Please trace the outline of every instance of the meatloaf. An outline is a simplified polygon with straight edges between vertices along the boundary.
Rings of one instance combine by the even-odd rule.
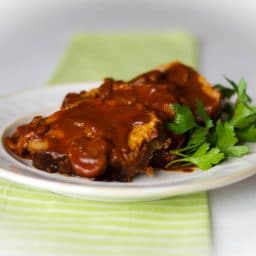
[[[155,168],[162,168],[173,156],[169,154],[170,149],[181,147],[186,139],[184,135],[175,135],[166,129],[166,122],[171,121],[175,114],[170,104],[177,103],[187,105],[195,112],[197,100],[201,101],[209,115],[214,118],[220,103],[220,94],[197,72],[192,68],[178,62],[173,62],[140,75],[129,81],[123,81],[107,78],[98,88],[78,93],[70,93],[66,95],[59,110],[47,117],[37,116],[29,123],[19,126],[12,136],[5,139],[7,149],[19,157],[31,159],[34,166],[39,169],[49,172],[57,172],[67,175],[86,177],[94,180],[115,181],[131,181],[134,176],[141,173],[152,175]]]

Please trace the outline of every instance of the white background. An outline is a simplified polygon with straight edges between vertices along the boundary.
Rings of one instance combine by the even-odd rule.
[[[158,30],[169,30],[177,28],[187,29],[197,35],[201,42],[201,70],[211,82],[219,82],[223,73],[237,80],[242,74],[249,81],[251,94],[256,94],[256,1],[219,0],[209,1],[205,0],[153,1],[113,1],[94,0],[89,1],[75,0],[0,0],[0,96],[18,89],[43,85],[51,75],[62,53],[69,38],[76,32],[89,31]],[[212,225],[212,233],[214,244],[214,256],[256,256],[256,176],[247,180],[231,186],[213,191],[209,193]]]

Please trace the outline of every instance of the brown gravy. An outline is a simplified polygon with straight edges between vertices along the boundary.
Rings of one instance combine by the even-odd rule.
[[[60,110],[47,117],[35,117],[33,121],[17,128],[16,134],[6,139],[6,145],[11,151],[20,156],[31,158],[35,166],[41,169],[58,171],[92,178],[99,177],[107,172],[114,176],[119,172],[128,180],[138,172],[150,172],[149,160],[157,149],[167,150],[172,142],[172,136],[165,128],[166,122],[172,119],[174,112],[169,103],[179,103],[187,105],[195,111],[197,100],[201,100],[210,115],[214,115],[219,104],[220,95],[195,70],[180,63],[175,63],[165,70],[154,70],[139,76],[132,80],[127,82],[108,79],[98,88],[88,92],[72,93],[67,95]],[[175,168],[176,170],[187,172],[193,171],[193,167]],[[47,166],[46,158],[51,165]]]

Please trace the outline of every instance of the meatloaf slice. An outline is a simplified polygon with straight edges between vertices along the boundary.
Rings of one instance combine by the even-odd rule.
[[[77,105],[65,110],[58,111],[46,118],[40,117],[35,117],[31,123],[19,127],[14,135],[6,140],[8,147],[15,153],[23,157],[31,158],[35,167],[51,172],[58,172],[70,175],[77,175],[92,178],[96,178],[102,176],[108,168],[118,170],[123,173],[122,180],[129,180],[138,172],[149,172],[148,164],[156,144],[159,146],[164,142],[160,133],[163,128],[161,122],[154,112],[150,112],[141,104],[136,104],[132,106],[126,105],[113,100],[91,99],[87,99]]]

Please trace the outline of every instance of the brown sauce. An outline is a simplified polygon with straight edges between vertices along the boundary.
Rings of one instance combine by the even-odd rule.
[[[177,62],[164,71],[154,70],[139,76],[129,82],[117,81],[108,78],[98,89],[87,92],[71,93],[66,96],[60,110],[47,117],[36,117],[31,123],[18,127],[16,132],[11,137],[6,139],[6,145],[11,151],[20,156],[31,158],[36,167],[49,171],[57,171],[67,174],[96,178],[103,175],[117,179],[118,174],[124,180],[129,180],[137,173],[142,172],[147,173],[151,172],[150,160],[156,151],[162,152],[162,165],[166,159],[164,154],[174,145],[181,145],[185,138],[178,137],[181,143],[176,143],[173,135],[165,129],[166,122],[175,115],[169,104],[175,102],[187,105],[195,111],[197,100],[201,100],[210,115],[214,115],[219,104],[219,94],[194,70]],[[193,172],[193,167],[178,168],[174,169],[185,172]]]
[[[170,167],[163,169],[166,171],[175,171],[189,173],[193,172],[196,168],[195,166],[182,166],[184,167],[180,166],[181,167],[177,166],[175,167]]]

